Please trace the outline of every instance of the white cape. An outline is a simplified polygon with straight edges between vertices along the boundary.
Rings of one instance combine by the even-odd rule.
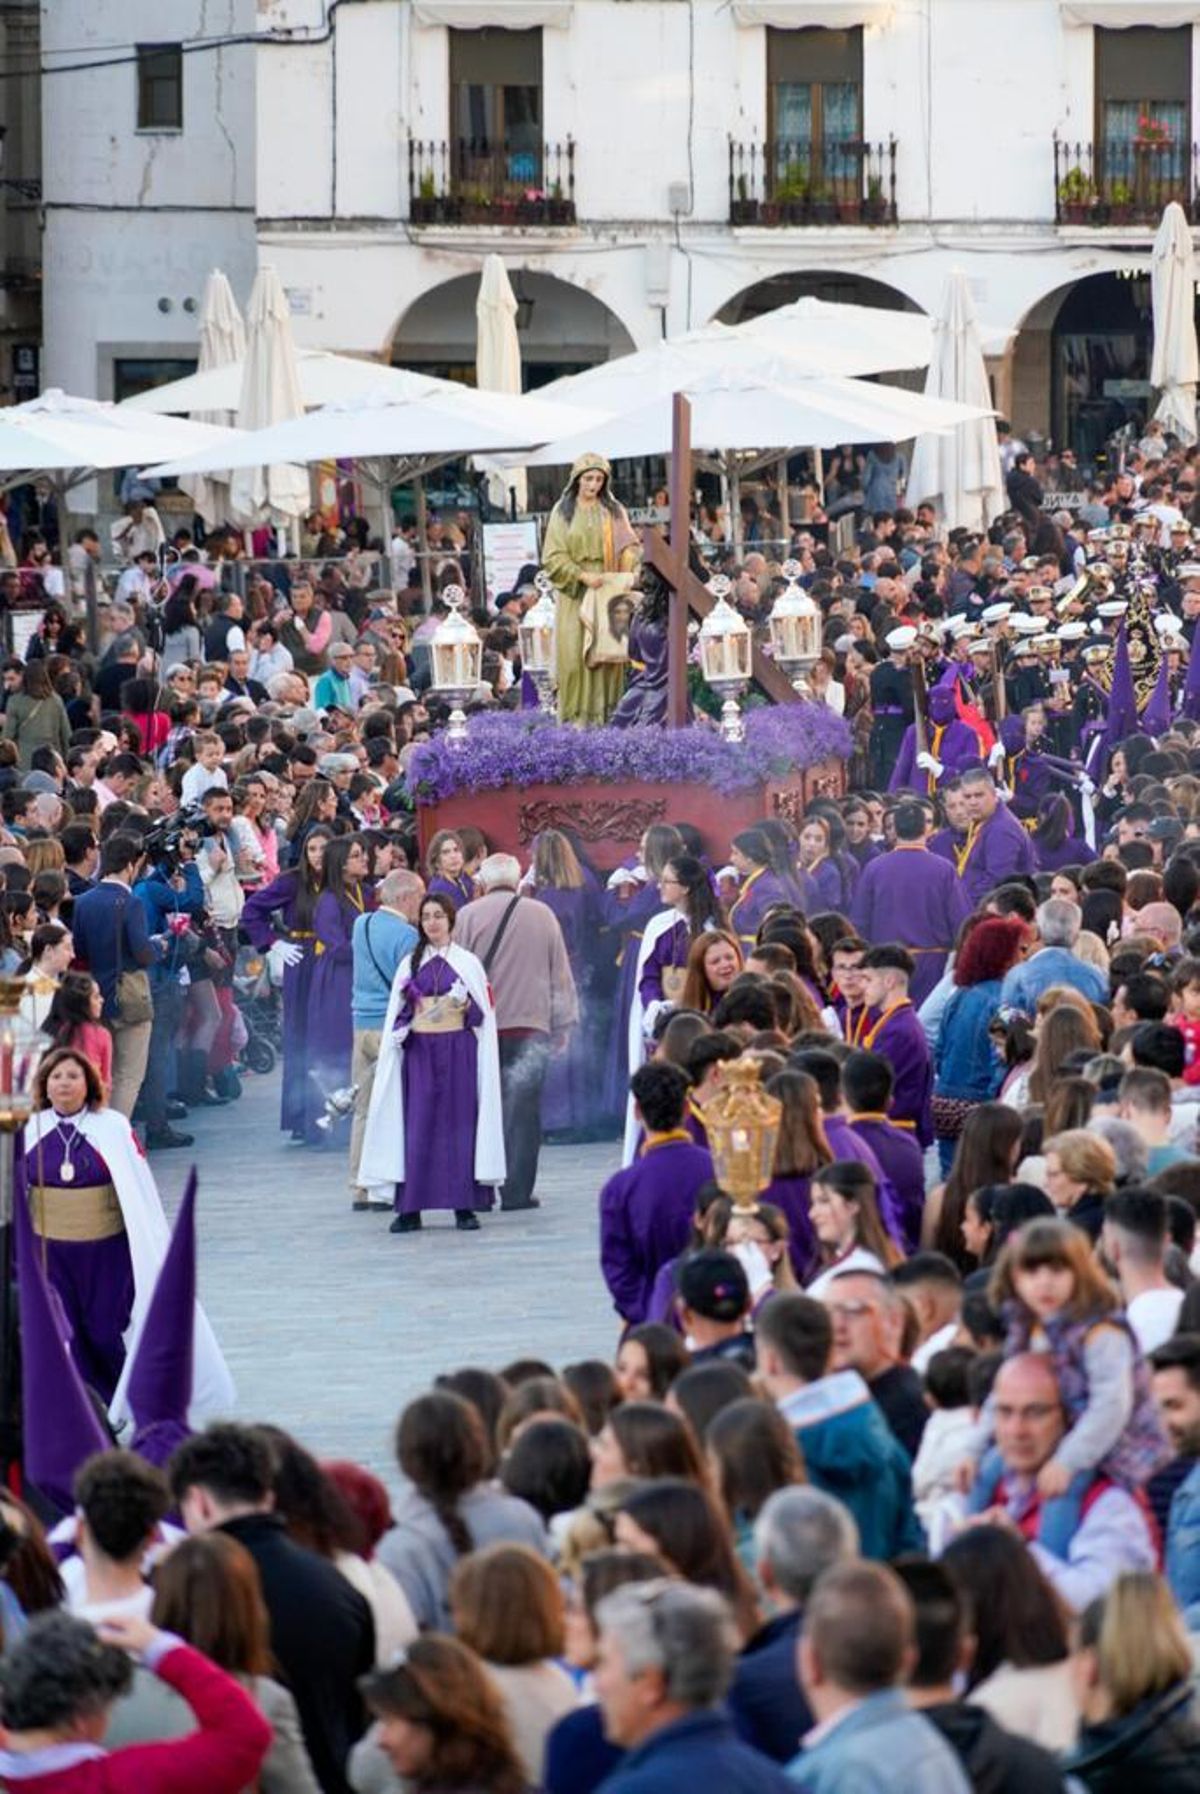
[[[676,908],[671,907],[659,912],[648,922],[640,943],[632,995],[628,1027],[628,1072],[630,1079],[646,1060],[646,1027],[648,1012],[641,999],[640,984],[647,961],[654,947],[663,934],[684,919]],[[636,1156],[639,1130],[632,1095],[628,1094],[627,1099],[622,1162],[623,1167],[631,1166]],[[704,931],[717,929],[717,923],[710,918],[704,925]]]
[[[126,1361],[108,1412],[113,1427],[132,1422],[126,1390],[141,1332],[170,1239],[170,1229],[150,1167],[136,1147],[128,1120],[115,1109],[85,1111],[73,1119],[77,1128],[108,1164],[127,1233],[134,1278],[134,1299],[130,1323],[125,1335]],[[197,1301],[195,1316],[193,1389],[188,1421],[195,1428],[210,1418],[229,1415],[237,1403],[234,1382],[203,1309]],[[36,1178],[36,1149],[38,1140],[54,1131],[53,1110],[35,1113],[24,1129],[24,1148],[31,1178]]]
[[[369,1188],[406,1182],[406,1170],[402,1065],[405,1042],[397,1039],[395,1025],[404,989],[411,975],[411,954],[402,961],[396,972],[383,1025],[378,1062],[364,1134],[359,1173],[359,1184]],[[477,1110],[474,1165],[475,1180],[481,1184],[502,1185],[506,1174],[500,1091],[498,1040],[494,1007],[486,976],[477,956],[452,943],[441,952],[484,1016],[477,1030]]]

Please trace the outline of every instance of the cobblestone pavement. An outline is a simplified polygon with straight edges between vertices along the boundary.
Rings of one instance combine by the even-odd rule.
[[[596,1265],[597,1191],[619,1161],[619,1143],[546,1147],[540,1165],[537,1212],[482,1217],[478,1234],[458,1234],[451,1215],[427,1217],[425,1231],[415,1236],[389,1236],[387,1214],[351,1212],[343,1153],[290,1145],[277,1129],[278,1073],[264,1079],[248,1078],[239,1103],[193,1112],[185,1127],[197,1137],[193,1150],[154,1154],[151,1161],[168,1213],[173,1216],[192,1160],[197,1164],[201,1296],[236,1379],[242,1416],[273,1420],[292,1431],[320,1456],[350,1456],[386,1474],[393,1471],[391,1436],[398,1410],[439,1372],[468,1362],[497,1367],[517,1355],[540,1355],[557,1367],[579,1357],[612,1354],[616,1323]]]

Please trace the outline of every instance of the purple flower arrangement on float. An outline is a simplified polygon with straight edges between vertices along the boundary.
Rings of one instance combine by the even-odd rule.
[[[586,727],[563,726],[541,712],[525,711],[476,716],[469,721],[466,740],[454,744],[441,735],[414,750],[408,768],[409,789],[417,803],[431,804],[464,792],[536,785],[699,783],[728,796],[834,759],[848,760],[853,744],[846,721],[821,704],[797,703],[759,707],[745,712],[745,743],[729,744],[711,727],[692,725],[682,729]]]

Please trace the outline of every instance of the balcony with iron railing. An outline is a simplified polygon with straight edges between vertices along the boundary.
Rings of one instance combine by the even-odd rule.
[[[573,226],[575,222],[575,141],[531,148],[494,140],[466,138],[422,141],[410,137],[408,147],[409,219],[413,225],[510,225]]]
[[[764,142],[729,141],[729,215],[733,226],[804,226],[845,224],[886,225],[896,224],[896,139],[881,142],[850,140],[822,143],[809,139],[769,139]]]
[[[1200,222],[1197,194],[1200,170],[1197,145],[1169,141],[1149,120],[1146,134],[1125,141],[1071,142],[1054,137],[1055,222],[1060,225],[1118,226],[1135,225],[1155,228],[1166,204],[1177,200],[1192,223]]]

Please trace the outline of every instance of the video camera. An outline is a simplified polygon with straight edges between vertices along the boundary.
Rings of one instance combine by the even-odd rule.
[[[188,837],[194,844],[223,832],[206,818],[201,809],[182,810],[158,823],[143,836],[143,845],[147,857],[156,864],[171,872],[177,870],[181,862],[181,846]]]

